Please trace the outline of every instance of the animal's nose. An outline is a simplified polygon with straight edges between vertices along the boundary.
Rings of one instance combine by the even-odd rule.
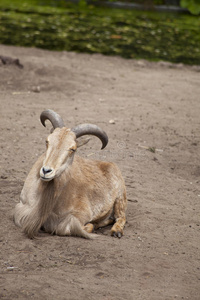
[[[48,167],[43,167],[42,170],[44,175],[48,173],[52,172],[52,169]]]

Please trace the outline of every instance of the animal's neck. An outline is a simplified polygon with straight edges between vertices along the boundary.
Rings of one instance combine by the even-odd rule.
[[[42,196],[40,202],[40,208],[41,210],[44,214],[49,213],[51,212],[57,203],[58,199],[62,192],[69,179],[69,174],[66,174],[64,171],[60,176],[48,182],[41,181],[40,183],[42,191]]]
[[[55,188],[54,183],[53,181],[47,182],[45,182],[41,181],[40,184],[41,192],[41,196],[38,207],[38,212],[41,223],[45,222],[49,215],[53,209],[56,203],[54,195],[55,193]]]

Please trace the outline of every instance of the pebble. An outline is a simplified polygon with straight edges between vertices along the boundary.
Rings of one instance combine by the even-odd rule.
[[[40,93],[41,89],[40,86],[34,86],[33,88],[32,86],[32,91],[36,93]]]

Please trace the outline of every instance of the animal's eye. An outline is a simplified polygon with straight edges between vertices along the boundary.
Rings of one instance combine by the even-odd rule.
[[[72,148],[70,150],[71,152],[75,152],[76,150]]]

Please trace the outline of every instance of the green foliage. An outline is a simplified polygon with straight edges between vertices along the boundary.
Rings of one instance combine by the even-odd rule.
[[[200,24],[200,18],[194,16],[186,15],[161,14],[150,12],[144,12],[116,9],[96,8],[92,6],[82,4],[74,5],[62,1],[32,0],[1,0],[0,5],[0,43],[10,45],[31,46],[53,50],[61,50],[94,53],[102,53],[108,55],[119,55],[126,58],[143,58],[151,60],[161,60],[191,64],[200,64],[200,36],[199,32]],[[52,6],[46,5],[51,2]]]
[[[82,8],[83,10],[87,5],[87,4],[86,0],[79,0],[78,4],[80,9]]]
[[[200,0],[181,0],[180,4],[183,8],[187,8],[191,13],[195,15],[199,15],[200,13]]]
[[[148,5],[164,5],[166,1],[167,0],[120,0],[120,2],[125,3],[134,3],[134,4],[136,3]],[[105,2],[105,1],[112,2],[117,2],[117,0],[100,0],[98,1]],[[97,0],[91,0],[95,2]]]

